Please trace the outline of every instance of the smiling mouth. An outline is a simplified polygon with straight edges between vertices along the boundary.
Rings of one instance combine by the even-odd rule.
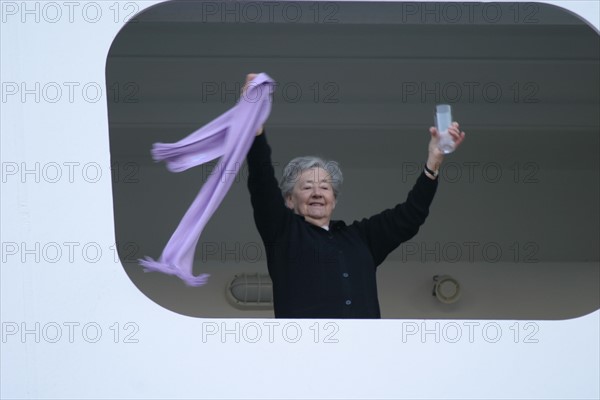
[[[309,206],[324,206],[324,204],[320,203],[309,203]]]

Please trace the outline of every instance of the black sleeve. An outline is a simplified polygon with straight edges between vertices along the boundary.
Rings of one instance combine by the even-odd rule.
[[[389,253],[396,249],[399,245],[415,236],[429,214],[429,209],[436,191],[439,179],[432,180],[423,173],[421,173],[412,189],[409,193],[405,202],[373,216],[354,223],[358,228],[361,235],[366,242],[371,252],[376,266],[382,263]]]
[[[248,184],[254,216],[255,224],[264,243],[273,243],[279,238],[286,225],[287,220],[290,216],[291,212],[286,206],[276,179],[271,157],[271,150],[266,138],[266,132],[255,138],[247,156],[247,160],[249,173],[248,178]]]

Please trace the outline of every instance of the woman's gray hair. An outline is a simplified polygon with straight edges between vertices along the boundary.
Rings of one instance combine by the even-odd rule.
[[[319,167],[325,170],[330,176],[334,195],[336,199],[340,192],[343,176],[340,168],[337,162],[333,161],[328,161],[316,156],[305,156],[295,158],[288,163],[283,172],[283,176],[279,185],[284,198],[293,191],[293,189],[298,179],[303,172],[310,169]]]

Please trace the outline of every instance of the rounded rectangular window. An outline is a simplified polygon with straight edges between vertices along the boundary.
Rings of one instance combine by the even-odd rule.
[[[227,293],[236,276],[254,277],[266,285],[272,277],[276,310],[280,286],[298,284],[294,307],[310,309],[312,302],[340,300],[339,312],[374,301],[358,289],[368,258],[342,254],[336,225],[330,225],[331,244],[302,250],[302,262],[320,256],[322,275],[300,275],[298,280],[283,273],[268,277],[267,251],[255,224],[248,186],[249,164],[240,165],[230,190],[203,231],[195,251],[194,274],[210,273],[207,285],[190,288],[175,276],[144,272],[137,260],[146,256],[157,258],[202,186],[220,167],[216,160],[180,173],[170,173],[163,163],[154,163],[150,151],[154,142],[174,143],[231,109],[238,100],[247,74],[265,72],[276,81],[271,113],[265,125],[275,177],[279,180],[287,163],[297,156],[314,155],[337,161],[345,176],[331,219],[348,225],[403,203],[425,168],[435,105],[448,104],[467,137],[456,151],[445,156],[438,172],[438,187],[426,218],[417,233],[392,250],[376,268],[376,297],[382,318],[523,319],[567,319],[585,315],[600,308],[599,290],[600,196],[599,180],[600,85],[599,34],[582,20],[559,7],[538,3],[276,2],[174,1],[153,6],[132,19],[118,34],[109,51],[106,67],[115,226],[119,255],[130,279],[153,301],[177,313],[199,317],[273,318],[272,306],[236,307]],[[250,286],[262,301],[265,287]],[[297,259],[289,262],[296,268],[306,267]],[[449,277],[442,286],[433,277]]]

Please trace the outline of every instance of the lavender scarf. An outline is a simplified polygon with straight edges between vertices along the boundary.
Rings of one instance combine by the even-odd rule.
[[[194,276],[192,272],[195,249],[203,229],[216,210],[235,179],[230,172],[239,170],[253,142],[256,133],[269,116],[271,109],[271,97],[275,82],[266,73],[259,73],[248,85],[247,89],[233,108],[176,143],[169,144],[155,143],[152,150],[153,159],[157,162],[166,161],[168,170],[172,172],[180,172],[215,159],[221,157],[215,173],[210,175],[168,242],[159,260],[156,261],[149,257],[138,260],[140,265],[144,267],[145,272],[156,271],[178,276],[189,286],[200,286],[206,284],[209,274]]]

